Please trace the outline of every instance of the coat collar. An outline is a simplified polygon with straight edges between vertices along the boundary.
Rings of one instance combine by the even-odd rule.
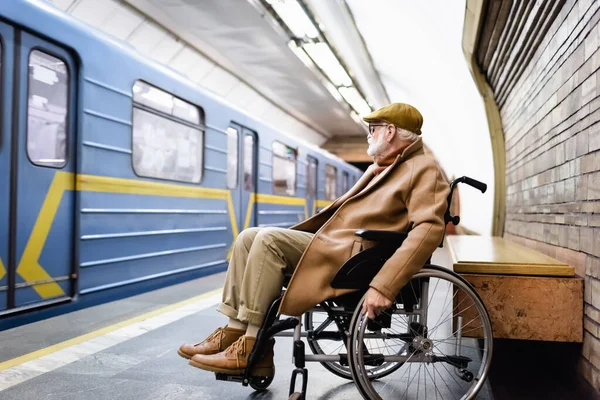
[[[394,162],[387,168],[378,175],[375,179],[377,179],[373,184],[365,188],[356,194],[356,196],[364,195],[366,193],[370,192],[374,188],[381,184],[385,177],[391,173],[398,165],[415,155],[423,152],[423,145],[422,138],[419,137],[418,139],[402,151],[402,153],[398,154]],[[367,170],[368,171],[376,166],[376,164],[372,164]]]
[[[373,171],[377,164],[371,164],[359,180],[351,189],[328,206],[321,210],[322,211],[335,208],[349,199],[359,195],[362,195],[378,185],[383,179],[387,175],[399,164],[418,152],[423,149],[423,145],[422,138],[419,137],[417,140],[403,150],[402,153],[398,154],[393,163],[376,177],[374,176]],[[367,187],[368,183],[374,178],[378,179],[371,186]]]

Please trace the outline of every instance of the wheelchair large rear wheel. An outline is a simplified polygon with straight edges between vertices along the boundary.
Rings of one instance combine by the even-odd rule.
[[[414,308],[405,306],[399,297],[387,316],[371,321],[361,312],[364,296],[354,312],[350,328],[349,348],[351,373],[360,393],[365,399],[426,398],[473,399],[481,389],[488,374],[492,353],[492,328],[489,316],[482,301],[470,284],[457,274],[437,266],[427,266],[414,276],[406,287],[419,288],[412,297],[417,303]],[[373,380],[368,369],[375,359],[398,364],[397,368],[389,376]],[[380,344],[366,349],[364,339],[375,335],[380,338]]]

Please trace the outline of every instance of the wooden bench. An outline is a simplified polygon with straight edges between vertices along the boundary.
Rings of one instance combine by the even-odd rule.
[[[583,342],[583,313],[584,279],[576,275],[573,267],[533,250],[500,237],[450,235],[445,239],[452,258],[454,270],[473,285],[485,304],[491,319],[495,338],[518,339],[563,342]]]

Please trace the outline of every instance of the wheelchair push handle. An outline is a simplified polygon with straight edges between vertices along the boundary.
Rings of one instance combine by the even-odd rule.
[[[454,190],[458,183],[464,183],[475,188],[479,190],[483,193],[485,193],[487,189],[487,185],[484,183],[476,180],[467,176],[463,176],[452,181],[450,185],[450,192],[447,201],[448,207],[445,213],[444,220],[445,218],[445,223],[451,222],[455,225],[458,225],[460,221],[460,216],[452,216],[450,213],[451,203]]]
[[[468,177],[464,176],[456,180],[458,181],[461,180],[460,182],[462,182],[479,190],[483,193],[485,193],[487,189],[487,185],[484,183]]]

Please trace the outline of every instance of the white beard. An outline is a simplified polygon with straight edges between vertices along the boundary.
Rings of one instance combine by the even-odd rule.
[[[376,158],[382,154],[385,148],[386,143],[383,139],[383,135],[380,135],[377,140],[377,141],[373,143],[373,142],[369,143],[369,146],[367,150],[367,154],[372,157]]]

